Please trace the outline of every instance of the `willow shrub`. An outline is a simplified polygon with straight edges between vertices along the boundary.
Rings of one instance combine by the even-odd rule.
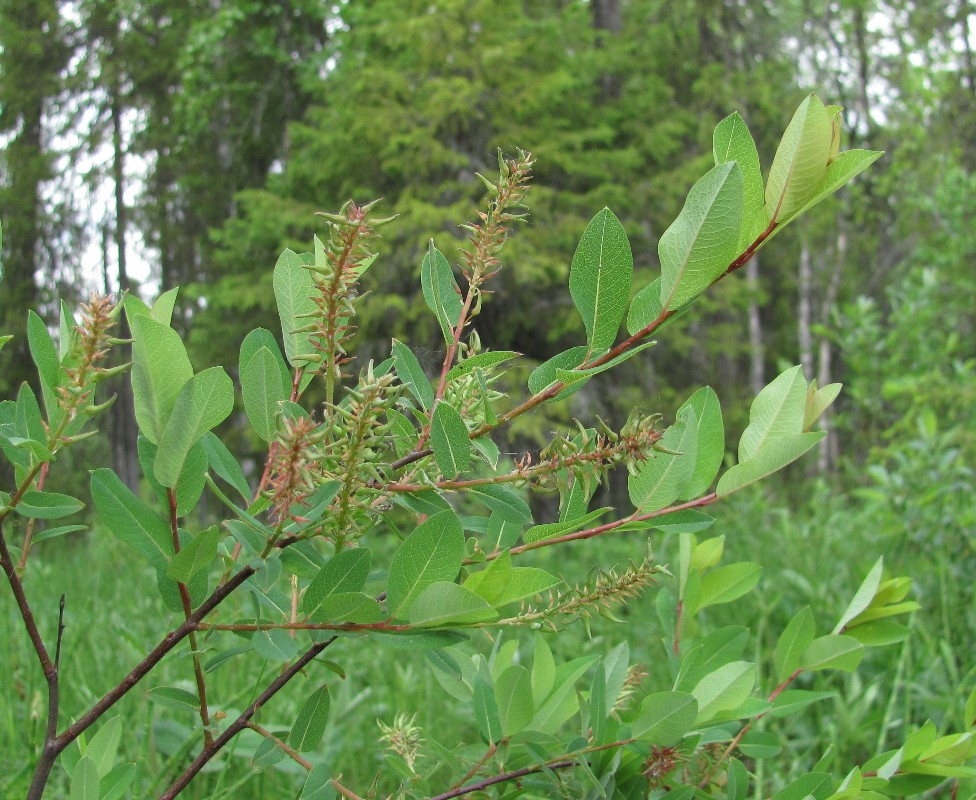
[[[254,434],[268,445],[266,462],[253,480],[213,430],[235,413],[237,387],[221,366],[196,372],[171,322],[175,289],[148,306],[130,295],[118,303],[96,296],[76,316],[64,305],[56,342],[39,316],[29,311],[28,339],[38,369],[41,403],[27,384],[0,405],[0,444],[15,473],[15,486],[0,498],[0,558],[48,688],[46,724],[27,797],[40,799],[57,764],[69,774],[71,798],[123,798],[137,769],[116,757],[122,733],[141,723],[112,714],[117,700],[150,677],[161,660],[184,654],[189,687],[153,686],[147,692],[160,708],[198,719],[187,762],[161,797],[174,798],[246,728],[263,736],[253,760],[267,765],[285,757],[308,770],[295,792],[307,800],[368,792],[342,783],[342,765],[325,762],[318,748],[328,725],[336,680],[354,681],[362,659],[427,659],[444,687],[443,703],[465,709],[481,738],[451,749],[416,727],[407,708],[380,731],[392,785],[404,797],[516,796],[746,798],[758,759],[775,760],[779,747],[774,725],[755,730],[757,719],[797,714],[825,697],[796,683],[806,672],[856,669],[867,648],[901,640],[908,632],[895,618],[912,610],[909,578],[886,577],[879,561],[837,621],[803,607],[782,632],[773,652],[750,661],[749,629],[738,625],[703,634],[694,617],[709,606],[732,601],[757,586],[760,563],[721,564],[723,538],[705,534],[713,520],[703,510],[788,465],[819,442],[816,421],[841,387],[808,385],[799,366],[784,371],[757,395],[730,468],[719,401],[710,387],[697,390],[672,415],[633,413],[619,431],[597,421],[556,437],[540,452],[505,462],[492,436],[512,419],[572,394],[601,373],[641,353],[710,286],[736,272],[790,221],[849,181],[880,153],[839,149],[839,110],[810,95],[794,113],[764,183],[754,141],[738,113],[723,120],[714,131],[715,166],[694,185],[680,214],[659,242],[661,276],[630,297],[633,261],[625,229],[609,209],[600,210],[584,230],[570,269],[569,288],[587,339],[533,370],[524,398],[510,400],[493,387],[520,354],[484,349],[471,324],[481,308],[510,228],[525,216],[532,157],[499,158],[499,176],[487,184],[486,207],[470,225],[459,275],[432,243],[419,269],[423,295],[443,334],[444,363],[432,380],[407,344],[394,340],[388,360],[353,370],[348,349],[364,271],[375,268],[373,204],[350,204],[323,217],[328,231],[309,253],[283,252],[272,276],[282,336],[257,328],[242,341],[238,366],[243,411]],[[86,424],[108,404],[94,399],[99,381],[129,368],[148,501],[130,491],[109,467],[90,472],[96,526],[149,563],[171,620],[160,620],[160,642],[75,720],[59,718],[62,625],[54,642],[40,636],[24,579],[32,544],[79,528],[50,522],[78,514],[81,501],[43,488],[60,452],[91,433]],[[969,733],[941,736],[927,723],[895,750],[832,772],[824,761],[774,795],[778,799],[902,796],[971,775],[976,742]],[[549,643],[568,627],[620,607],[654,586],[671,679],[651,687],[623,641],[607,653],[557,663]],[[663,570],[640,544],[625,569],[599,563],[600,548],[587,540],[626,531],[635,539],[667,532],[680,542],[672,589],[655,586]],[[233,660],[271,661],[268,679],[240,714],[215,713],[207,676]],[[590,550],[596,571],[568,577],[519,563],[530,550],[571,546]],[[290,681],[302,682],[304,701],[288,732],[273,734],[258,724],[260,712]],[[591,508],[591,497],[612,469],[626,469],[631,509]],[[558,519],[534,520],[525,489],[559,491]],[[198,530],[188,526],[205,491],[225,509],[226,519]],[[131,364],[105,368],[108,350],[131,344]],[[232,617],[222,604],[233,595],[245,597],[249,618]],[[469,642],[508,629],[486,656]],[[314,380],[325,401],[311,409],[301,399]],[[121,312],[128,318],[131,342],[111,333]],[[26,518],[12,542],[11,515]]]

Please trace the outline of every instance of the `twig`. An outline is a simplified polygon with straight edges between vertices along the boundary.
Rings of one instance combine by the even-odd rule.
[[[208,707],[205,677],[201,660],[199,654],[195,630],[190,630],[189,637],[195,680],[199,702],[199,713],[203,727],[204,745],[212,744],[212,735]],[[168,488],[167,493],[170,515],[170,522],[173,540],[174,554],[179,554],[180,548],[178,521],[178,506],[175,489]],[[188,621],[192,614],[191,600],[188,588],[184,582],[178,580],[178,586],[185,618]]]
[[[304,758],[284,741],[256,723],[248,722],[246,727],[255,731],[265,738],[274,742],[276,746],[297,763],[309,771],[313,770],[313,765]]]
[[[57,661],[52,661],[45,646],[3,533],[0,525],[0,564],[9,581],[16,602],[48,686],[48,716],[44,744],[35,769],[35,775],[27,793],[27,800],[40,800],[48,777],[61,750],[56,746],[56,734],[59,711],[59,686]],[[60,650],[61,628],[59,623],[58,646],[58,655]]]
[[[323,651],[338,638],[334,637],[326,641],[314,644],[297,660],[280,674],[237,719],[228,726],[210,745],[206,746],[185,770],[160,797],[160,800],[174,800],[207,763],[232,739],[246,727],[256,712],[264,705],[283,687]]]

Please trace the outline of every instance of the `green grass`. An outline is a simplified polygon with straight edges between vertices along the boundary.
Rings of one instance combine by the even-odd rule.
[[[827,633],[874,560],[883,553],[892,573],[914,576],[923,608],[912,620],[914,635],[907,643],[871,651],[857,674],[800,679],[805,687],[834,689],[838,695],[794,719],[764,721],[763,727],[780,735],[785,751],[762,769],[771,789],[817,762],[827,741],[836,747],[835,768],[841,772],[886,747],[897,746],[907,727],[931,717],[938,725],[959,725],[965,695],[976,679],[972,632],[976,616],[967,574],[972,575],[972,549],[954,557],[946,530],[926,532],[943,543],[937,547],[919,547],[920,527],[909,534],[875,502],[846,500],[821,487],[793,513],[759,492],[748,492],[715,509],[718,522],[706,535],[726,535],[726,562],[756,559],[764,564],[764,576],[756,591],[735,603],[710,609],[701,620],[706,628],[742,623],[752,630],[756,658],[763,662],[792,613],[808,603],[818,615],[818,633]],[[66,594],[65,630],[62,658],[62,727],[119,680],[179,620],[159,602],[154,576],[137,556],[105,535],[95,533],[38,546],[25,579],[46,642],[54,642],[60,594]],[[397,778],[385,764],[376,719],[391,722],[398,710],[415,713],[425,736],[453,749],[479,741],[470,710],[448,700],[425,655],[349,636],[325,652],[349,674],[345,681],[318,662],[271,701],[256,720],[271,732],[287,730],[305,696],[326,680],[333,694],[331,721],[323,743],[309,759],[327,764],[349,784],[364,793],[379,773],[379,793],[393,791]],[[192,669],[186,645],[171,655],[109,713],[124,720],[122,755],[139,769],[132,797],[154,796],[182,769],[199,745],[198,717],[151,703],[146,690],[159,684],[192,688]],[[0,713],[0,749],[7,767],[0,775],[0,786],[10,798],[24,796],[46,709],[46,690],[8,593],[0,617],[0,675],[4,675]],[[600,617],[552,639],[558,658],[605,651],[627,637],[633,657],[648,666],[647,690],[670,688],[653,589],[626,610],[626,627]],[[188,798],[295,797],[305,771],[287,757],[261,770],[249,764],[261,737],[250,731],[183,795]],[[630,533],[527,554],[524,564],[548,567],[574,583],[586,580],[593,565],[621,565],[646,553],[645,536]],[[246,654],[224,664],[208,677],[212,710],[234,716],[281,667]],[[675,539],[654,537],[655,559],[665,564],[675,559]],[[492,642],[478,632],[456,653],[489,652]],[[62,771],[58,771],[48,796],[68,796]],[[533,631],[506,632],[529,650]],[[229,604],[223,621],[251,612]],[[226,633],[221,648],[241,643]],[[662,578],[661,590],[669,590],[670,579]]]

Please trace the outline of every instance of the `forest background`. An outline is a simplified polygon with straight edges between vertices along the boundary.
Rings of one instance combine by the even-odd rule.
[[[976,464],[976,228],[976,7],[968,0],[945,2],[675,0],[392,0],[268,3],[255,0],[0,0],[0,217],[3,221],[0,333],[18,335],[2,354],[0,384],[5,398],[32,375],[23,324],[28,306],[55,321],[57,297],[82,298],[92,289],[154,294],[181,285],[175,325],[183,332],[196,368],[232,363],[244,333],[258,325],[277,330],[270,270],[283,247],[303,250],[319,226],[313,212],[377,198],[399,219],[384,229],[380,260],[365,280],[373,295],[359,317],[358,358],[385,358],[391,337],[431,343],[427,368],[439,364],[437,324],[425,309],[416,277],[431,236],[454,264],[463,235],[457,226],[484,191],[474,172],[490,172],[498,150],[528,149],[537,159],[530,219],[506,248],[507,267],[477,322],[483,342],[543,361],[579,339],[580,325],[564,287],[575,242],[594,211],[609,205],[626,227],[636,258],[635,288],[657,269],[657,242],[695,177],[711,165],[711,128],[734,109],[747,119],[767,165],[789,110],[810,90],[843,107],[847,145],[887,151],[875,167],[769,244],[740,281],[725,281],[653,352],[593,381],[570,400],[512,424],[506,449],[513,454],[540,445],[552,429],[598,414],[618,426],[633,406],[669,413],[694,387],[709,382],[730,411],[730,442],[745,425],[748,400],[785,365],[802,362],[808,378],[845,383],[822,449],[778,484],[735,501],[721,527],[736,555],[763,549],[768,585],[762,613],[818,598],[838,604],[880,553],[917,579],[916,637],[877,660],[876,672],[914,669],[915,679],[879,694],[871,673],[839,680],[845,700],[823,710],[816,724],[837,726],[839,744],[856,752],[865,719],[879,721],[882,738],[913,719],[950,719],[974,676],[976,510],[972,464]],[[75,453],[73,494],[85,497],[84,465],[109,461],[133,486],[137,480],[132,416],[122,385],[109,432]],[[30,687],[29,663],[15,656],[2,672]],[[0,743],[22,723],[11,708],[0,715]],[[89,544],[81,534],[60,567],[67,570]],[[237,449],[260,451],[239,426]],[[5,640],[14,622],[10,610],[1,622]]]

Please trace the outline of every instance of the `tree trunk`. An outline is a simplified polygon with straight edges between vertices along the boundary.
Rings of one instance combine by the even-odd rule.
[[[812,379],[813,363],[812,312],[812,255],[807,241],[802,239],[799,261],[798,288],[798,306],[797,310],[799,359],[805,376],[808,381]]]
[[[757,395],[765,384],[764,363],[765,353],[763,341],[762,324],[757,296],[759,291],[759,257],[755,256],[746,264],[746,278],[749,288],[748,320],[749,328],[750,358],[750,387],[753,396]]]
[[[126,237],[127,221],[127,211],[124,194],[125,186],[125,151],[122,116],[123,104],[118,70],[120,66],[117,51],[118,28],[111,30],[108,57],[114,62],[107,71],[109,75],[110,107],[112,131],[115,220],[114,233],[120,294],[131,290],[127,269]],[[137,439],[138,433],[134,418],[134,400],[129,376],[123,376],[114,387],[118,398],[113,406],[110,424],[114,469],[129,489],[138,492],[140,472],[137,455]],[[129,338],[130,334],[127,317],[123,314],[120,321],[122,338]]]

